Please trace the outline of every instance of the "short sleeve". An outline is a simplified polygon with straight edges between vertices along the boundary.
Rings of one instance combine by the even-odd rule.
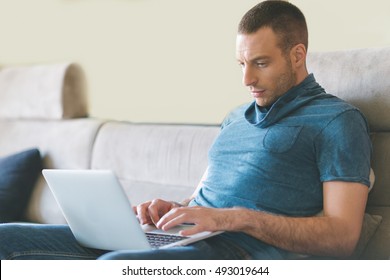
[[[372,149],[367,122],[363,115],[356,109],[343,112],[332,120],[321,132],[316,138],[315,145],[317,163],[320,175],[321,182],[330,181],[337,181],[358,182],[370,187],[370,180],[369,180]]]

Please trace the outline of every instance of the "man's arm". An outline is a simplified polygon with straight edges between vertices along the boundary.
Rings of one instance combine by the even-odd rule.
[[[367,187],[361,184],[335,181],[324,183],[324,214],[320,217],[296,218],[291,218],[276,216],[260,213],[248,212],[246,219],[247,225],[243,225],[243,231],[270,244],[283,248],[290,251],[315,255],[322,255],[344,257],[351,255],[359,239],[363,220],[368,191]],[[257,221],[254,223],[249,221],[253,219]]]
[[[173,226],[186,222],[195,223],[194,228],[181,232],[186,235],[206,230],[213,231],[223,230],[244,232],[258,239],[270,244],[293,252],[314,255],[345,257],[351,255],[359,238],[369,189],[365,185],[358,183],[333,181],[324,183],[323,193],[324,197],[324,216],[308,217],[287,217],[270,214],[263,212],[240,208],[224,209],[214,209],[199,207],[191,207],[175,208],[160,219],[157,226],[166,230]]]

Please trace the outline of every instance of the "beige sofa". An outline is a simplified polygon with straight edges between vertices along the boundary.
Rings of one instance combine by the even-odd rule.
[[[82,73],[76,65],[67,64],[33,67],[13,67],[0,69],[0,157],[31,147],[38,147],[44,159],[44,167],[49,168],[74,169],[111,169],[117,174],[128,196],[134,204],[157,197],[172,200],[181,200],[191,194],[201,177],[207,165],[207,151],[219,132],[219,125],[165,124],[145,124],[98,119],[86,117],[86,99],[83,89],[83,80]],[[374,150],[372,165],[376,175],[376,181],[373,189],[370,193],[367,212],[382,216],[382,221],[360,258],[365,259],[390,259],[390,174],[387,170],[390,164],[390,48],[379,48],[310,54],[308,61],[309,69],[328,92],[339,96],[361,108],[367,117],[371,127]],[[26,221],[41,223],[66,223],[50,191],[41,177],[36,184],[25,214]],[[50,78],[56,80],[49,83]],[[27,83],[31,86],[21,86]]]

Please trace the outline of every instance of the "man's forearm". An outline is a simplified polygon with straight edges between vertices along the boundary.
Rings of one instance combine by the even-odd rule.
[[[339,219],[327,217],[306,217],[300,218],[279,216],[253,210],[236,208],[232,217],[235,220],[231,223],[233,231],[240,231],[248,234],[271,245],[290,251],[304,254],[342,257],[349,256],[353,251],[357,241],[345,234],[347,231],[343,222]]]

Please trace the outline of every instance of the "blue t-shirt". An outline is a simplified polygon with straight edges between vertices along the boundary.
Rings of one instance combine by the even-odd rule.
[[[323,209],[323,181],[339,181],[358,182],[369,186],[371,144],[366,120],[358,109],[336,97],[325,93],[324,89],[316,82],[313,75],[309,75],[303,82],[291,89],[281,97],[268,109],[259,107],[255,102],[232,113],[223,123],[221,132],[209,151],[209,167],[208,174],[198,194],[190,204],[217,208],[242,207],[290,216],[312,216]]]

